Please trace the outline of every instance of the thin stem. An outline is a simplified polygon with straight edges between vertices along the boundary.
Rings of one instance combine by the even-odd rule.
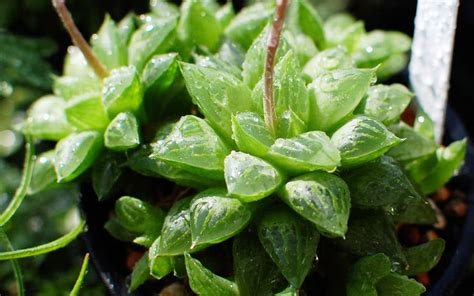
[[[17,286],[17,295],[20,296],[24,296],[25,294],[24,284],[23,279],[22,272],[19,264],[17,260],[11,260],[11,262],[12,268],[14,273]],[[14,250],[8,237],[3,228],[4,227],[0,227],[0,243],[2,243],[8,251],[12,251]]]
[[[65,235],[55,240],[45,244],[30,248],[23,249],[17,250],[12,251],[0,252],[0,261],[5,260],[19,259],[22,258],[31,257],[51,252],[66,246],[71,242],[81,233],[85,226],[85,222],[83,219],[76,228],[71,231]]]
[[[22,176],[20,185],[16,191],[13,197],[5,210],[1,213],[0,218],[0,227],[4,226],[11,218],[20,206],[23,201],[25,197],[30,184],[33,172],[34,160],[34,146],[32,138],[29,136],[25,136],[26,142],[25,148],[26,148],[24,164]]]
[[[273,96],[273,87],[274,65],[276,53],[279,45],[282,30],[288,6],[288,0],[279,0],[277,5],[273,23],[271,32],[268,39],[264,77],[264,91],[263,102],[265,123],[272,133],[274,135],[276,135],[277,119],[276,117],[275,104]]]
[[[74,285],[74,286],[69,295],[72,296],[77,296],[82,285],[86,274],[87,272],[89,260],[89,253],[86,253],[82,265],[79,275]]]
[[[52,3],[58,14],[65,28],[69,34],[71,38],[73,43],[80,49],[88,63],[93,69],[98,76],[103,79],[108,76],[108,71],[99,60],[92,50],[88,43],[83,36],[76,26],[72,17],[65,3],[65,0],[52,0]]]

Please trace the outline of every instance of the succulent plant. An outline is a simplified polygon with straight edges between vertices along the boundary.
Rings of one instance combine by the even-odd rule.
[[[66,58],[63,76],[55,78],[54,95],[40,98],[30,110],[24,131],[33,138],[58,141],[55,149],[41,156],[33,174],[33,182],[40,191],[56,182],[72,182],[92,169],[92,183],[100,200],[114,195],[120,175],[127,167],[144,176],[164,178],[195,190],[160,208],[140,198],[127,195],[116,200],[115,215],[104,225],[114,237],[141,245],[149,249],[133,269],[130,289],[134,290],[151,276],[160,279],[173,273],[178,278],[186,277],[192,290],[199,295],[296,295],[310,285],[327,285],[332,289],[344,289],[348,295],[421,295],[425,286],[408,277],[433,268],[443,252],[445,242],[439,239],[411,248],[404,248],[396,237],[395,223],[430,224],[436,222],[436,212],[425,196],[445,184],[463,163],[466,146],[465,139],[444,147],[435,144],[430,119],[420,111],[413,127],[401,122],[400,117],[415,95],[401,84],[375,84],[378,79],[386,79],[405,67],[411,38],[397,32],[377,31],[366,32],[363,23],[347,15],[337,15],[323,22],[314,7],[305,0],[255,3],[235,14],[230,3],[220,7],[216,1],[185,0],[180,7],[164,1],[151,1],[151,13],[138,17],[130,15],[117,24],[107,16],[98,34],[92,37],[91,59],[85,50],[71,47]],[[219,274],[205,264],[217,255],[207,251],[232,248],[233,271]],[[197,108],[176,120],[175,108],[190,99]],[[146,130],[156,131],[152,136],[144,134]],[[317,275],[329,281],[316,281]]]

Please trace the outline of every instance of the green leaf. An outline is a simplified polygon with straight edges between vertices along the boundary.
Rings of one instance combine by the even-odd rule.
[[[205,121],[195,116],[188,115],[183,117],[164,140],[156,142],[153,146],[153,153],[151,157],[164,161],[175,167],[180,168],[195,174],[205,176],[211,179],[220,180],[224,179],[224,159],[229,154],[230,150],[221,139]]]
[[[285,206],[278,206],[266,211],[258,222],[258,234],[261,242],[267,252],[278,267],[281,272],[292,286],[299,288],[302,284],[309,272],[316,257],[316,251],[320,236],[315,227],[309,222],[303,219]]]
[[[244,113],[239,113],[232,117],[232,122],[233,138],[236,143],[239,150],[246,152],[259,157],[266,155],[270,147],[274,142],[275,140],[267,128],[264,121],[258,114],[250,112],[246,112]]]
[[[66,100],[70,100],[75,97],[80,96],[87,94],[95,94],[101,92],[101,81],[97,79],[91,79],[87,77],[73,76],[63,76],[59,77],[54,77],[53,86],[54,94]]]
[[[136,198],[128,196],[123,196],[115,202],[115,213],[120,224],[126,229],[133,232],[139,233],[140,235],[145,234],[153,234],[156,238],[159,234],[165,218],[165,214],[161,209],[157,208],[146,202]]]
[[[105,200],[113,193],[119,179],[122,174],[122,167],[121,169],[122,162],[120,158],[116,155],[112,154],[107,154],[97,161],[94,165],[92,169],[92,183],[94,191],[96,194],[99,201]]]
[[[107,69],[111,70],[112,69],[127,65],[127,52],[126,45],[120,37],[119,31],[115,23],[108,14],[107,14],[102,25],[97,34],[94,34],[91,39],[92,48],[94,52]]]
[[[205,244],[217,244],[235,235],[247,226],[251,219],[252,213],[250,206],[243,203],[237,199],[228,196],[226,190],[222,189],[210,189],[196,195],[191,202],[190,209],[192,242],[193,246]]]
[[[362,35],[356,48],[353,54],[354,59],[358,67],[363,68],[372,68],[389,59],[391,55],[407,52],[411,46],[411,38],[400,32],[375,30],[363,35]]]
[[[134,171],[145,176],[166,178],[174,182],[179,185],[200,189],[219,186],[224,183],[210,179],[205,176],[197,175],[175,167],[165,162],[155,158],[149,158],[152,151],[152,147],[147,145],[142,147],[133,154],[132,154],[127,163],[130,168]]]
[[[165,18],[170,17],[179,17],[180,12],[178,7],[176,4],[161,0],[149,0],[149,5],[151,12],[155,15],[159,17]]]
[[[337,149],[331,142],[329,138],[324,132],[316,131],[310,131],[289,139],[277,139],[275,143],[271,146],[266,158],[273,163],[293,173],[301,173],[311,171],[319,170],[334,171],[340,164],[340,155]]]
[[[235,238],[233,244],[233,257],[235,280],[239,288],[240,296],[251,296],[255,295],[268,296],[272,296],[283,287],[287,284],[284,278],[278,268],[260,243],[256,233],[249,231],[244,231]]]
[[[134,67],[130,66],[131,67],[122,67],[113,70],[108,77],[104,79],[102,90],[102,101],[108,113],[111,118],[115,117],[119,113],[128,111],[136,113],[142,107],[143,93],[142,86],[138,75]]]
[[[65,111],[66,117],[69,123],[79,131],[91,130],[103,131],[110,121],[101,99],[100,94],[94,93],[77,96],[66,102]]]
[[[136,15],[133,13],[128,13],[117,25],[117,31],[119,42],[120,42],[124,45],[125,49],[125,58],[124,58],[127,62],[128,57],[127,56],[127,52],[126,48],[127,48],[130,40],[133,33],[136,29],[136,25],[135,21]]]
[[[306,63],[303,69],[303,74],[308,81],[312,81],[318,77],[322,73],[334,70],[341,69],[349,69],[354,67],[354,64],[346,48],[341,46],[337,46],[339,47],[330,48],[323,51],[317,54],[310,60]]]
[[[400,162],[406,162],[425,157],[435,152],[436,148],[436,144],[433,140],[428,138],[417,132],[412,128],[406,124],[401,122],[397,125],[391,126],[390,130],[400,138],[406,139],[401,144],[392,148],[387,154],[395,159]]]
[[[430,117],[424,112],[420,106],[418,106],[418,108],[413,128],[416,132],[424,136],[429,139],[434,140],[434,124]]]
[[[299,66],[303,67],[306,63],[318,53],[318,49],[314,44],[310,37],[302,33],[288,31],[284,31],[283,34],[284,38],[291,48],[295,53],[297,57],[299,62]]]
[[[389,212],[392,216],[393,221],[398,224],[421,224],[432,225],[436,223],[438,219],[436,212],[429,202],[426,198],[418,198],[413,200],[407,205],[402,205],[398,207],[388,208]]]
[[[235,13],[232,2],[228,2],[225,4],[216,11],[216,18],[219,23],[221,28],[224,29],[226,28],[235,16]]]
[[[163,224],[161,232],[161,236],[156,239],[159,240],[157,250],[157,254],[160,256],[172,256],[181,255],[190,250],[192,243],[190,217],[190,208],[191,196],[183,199],[176,201],[168,212]]]
[[[277,132],[279,137],[284,138],[291,138],[299,135],[307,131],[307,125],[290,107],[289,110],[286,110],[281,113],[278,123],[278,128]]]
[[[384,81],[388,79],[395,74],[396,74],[406,68],[409,59],[407,54],[403,53],[404,54],[396,54],[392,55],[383,63],[380,66],[377,70],[377,75],[378,81]]]
[[[212,68],[208,68],[186,63],[181,63],[181,71],[185,81],[188,91],[192,98],[194,104],[198,106],[201,112],[206,118],[217,132],[230,140],[232,135],[231,122],[231,117],[233,113],[241,112],[252,111],[251,91],[239,80],[232,75]]]
[[[144,68],[142,76],[143,86],[145,90],[145,97],[157,102],[158,108],[164,108],[167,102],[164,98],[166,91],[174,84],[178,71],[178,53],[168,53],[165,54],[153,56]]]
[[[176,38],[176,33],[177,19],[173,16],[153,20],[144,24],[138,29],[132,35],[128,49],[128,56],[129,64],[134,66],[140,72],[152,56],[159,54],[166,53],[168,49],[172,46]]]
[[[351,201],[353,205],[366,208],[390,206],[400,204],[410,204],[418,200],[422,199],[396,162],[391,157],[383,156],[381,158],[344,173],[343,177],[349,187],[351,194]]]
[[[239,295],[239,291],[237,286],[235,283],[214,274],[209,270],[202,265],[198,260],[193,258],[186,252],[185,257],[186,268],[191,289],[198,295],[215,296],[235,296]]]
[[[158,252],[158,246],[159,240],[156,240],[150,248],[148,256],[149,263],[150,275],[154,277],[159,280],[172,272],[174,267],[173,266],[172,257],[164,256],[159,256],[157,252]]]
[[[467,140],[463,139],[452,143],[447,147],[439,147],[436,152],[437,162],[435,166],[432,170],[418,185],[419,188],[424,195],[432,193],[447,183],[451,178],[461,167],[464,162],[466,152]]]
[[[377,296],[418,296],[422,294],[426,291],[426,288],[415,280],[414,279],[410,279],[406,276],[400,275],[395,273],[391,273],[385,277],[378,282],[376,286],[377,288]]]
[[[275,294],[275,296],[298,296],[299,294],[299,292],[292,286],[291,286],[280,292]]]
[[[220,3],[216,0],[202,0],[203,5],[211,12],[215,14],[218,10],[220,7]]]
[[[317,12],[310,2],[310,1],[304,0],[294,1],[290,7],[289,11],[288,20],[290,24],[290,28],[300,31],[309,36],[316,45],[321,48],[325,46],[325,36],[322,19]]]
[[[341,155],[342,166],[348,167],[360,165],[376,158],[377,158],[386,152],[391,148],[401,143],[403,141],[393,134],[382,124],[375,120],[365,116],[356,116],[337,130],[333,135],[331,139],[332,143],[337,147]]]
[[[28,111],[28,118],[24,127],[24,132],[36,138],[48,140],[58,140],[63,138],[73,131],[66,118],[64,110],[65,106],[65,102],[60,98],[53,96],[44,96],[34,102]]]
[[[187,278],[187,273],[185,264],[185,260],[184,255],[179,255],[181,256],[175,256],[171,257],[173,266],[173,275],[178,278],[180,279],[184,279]]]
[[[268,26],[253,42],[251,46],[245,55],[245,58],[242,64],[243,72],[242,70],[243,81],[247,84],[250,89],[254,89],[255,85],[260,81],[263,76],[264,70],[265,60],[267,49],[267,44],[270,32],[270,26]],[[286,40],[285,36],[284,34],[280,41],[280,43],[275,56],[275,62],[278,62],[286,53],[289,50],[290,46]]]
[[[334,175],[323,172],[315,172],[295,178],[288,182],[280,192],[281,199],[300,215],[306,219],[314,223],[321,234],[330,237],[343,237],[347,230],[347,223],[350,211],[350,195],[349,190],[345,182],[340,178]]]
[[[217,19],[213,11],[210,10],[203,1],[189,0],[185,0],[181,6],[181,15],[177,30],[179,38],[185,42],[196,44],[194,45],[205,47],[212,51],[213,51],[218,47],[222,30],[220,22]]]
[[[124,226],[121,225],[117,217],[114,216],[109,219],[104,225],[104,227],[111,236],[120,241],[129,242],[133,242],[134,239],[140,235],[139,233],[127,230]]]
[[[382,253],[389,257],[392,263],[392,269],[397,270],[401,270],[405,268],[407,264],[406,259],[403,253],[402,248],[397,238],[394,225],[388,215],[383,210],[352,210],[347,233],[345,239],[341,238],[333,241],[338,247],[345,251],[358,256],[368,256],[378,253]]]
[[[259,200],[268,196],[277,190],[282,183],[284,178],[277,169],[267,162],[261,159],[245,153],[232,151],[230,155],[226,157],[224,164],[225,180],[229,194],[238,198],[244,202],[251,202]]]
[[[55,158],[54,160],[55,170],[58,182],[68,182],[74,179],[81,174],[91,166],[99,155],[100,152],[103,146],[103,141],[101,136],[98,132],[90,131],[86,131],[78,133],[74,133],[68,136],[57,143],[55,150]]]
[[[247,50],[251,45],[254,40],[260,33],[270,20],[274,10],[274,4],[270,1],[265,3],[257,3],[251,6],[246,7],[241,10],[225,29],[225,35],[231,40]]]
[[[432,153],[432,154],[410,161],[404,164],[403,168],[405,172],[410,179],[413,185],[418,188],[421,181],[429,174],[430,174],[437,163],[437,157],[436,153]]]
[[[129,288],[129,292],[133,292],[135,290],[144,283],[146,282],[149,277],[150,273],[149,263],[148,256],[148,252],[147,252],[142,255],[142,256],[138,262],[136,262],[133,268],[131,276],[131,282]]]
[[[340,70],[335,70],[321,74],[308,86],[310,94],[311,108],[311,118],[310,127],[313,129],[326,131],[334,127],[340,121],[350,114],[358,105],[369,88],[370,84],[374,82],[375,74],[375,69],[342,69]]]
[[[124,112],[118,114],[110,123],[105,131],[104,138],[105,146],[110,149],[120,151],[128,150],[137,147],[140,143],[140,133],[138,121],[136,117],[132,113],[128,112]]]
[[[371,256],[367,256],[360,259],[351,267],[347,277],[346,291],[348,296],[377,296],[377,291],[375,286],[379,280],[390,274],[391,267],[391,263],[389,258],[383,254],[379,253]]]
[[[32,177],[28,191],[29,195],[35,194],[54,185],[56,182],[56,175],[54,169],[54,157],[55,153],[54,150],[49,150],[39,155],[35,160]]]
[[[100,83],[99,79],[92,68],[89,65],[87,61],[79,48],[75,46],[68,46],[67,53],[64,61],[63,74],[65,78],[66,76],[79,78],[85,81],[89,82],[94,81]]]
[[[437,265],[444,251],[445,247],[445,241],[442,239],[435,239],[414,247],[409,248],[404,251],[408,264],[408,269],[403,270],[403,274],[409,276],[413,276],[420,273],[427,272]]]
[[[196,65],[207,68],[211,68],[222,71],[226,72],[234,76],[241,81],[242,78],[240,66],[241,65],[237,66],[228,62],[228,61],[223,60],[220,56],[216,55],[205,55],[193,54],[194,61]]]
[[[274,74],[273,88],[276,117],[280,118],[285,111],[291,110],[305,123],[309,122],[310,111],[308,93],[304,81],[301,76],[301,70],[299,66],[299,63],[293,51],[289,50],[285,55],[278,63],[275,67]],[[264,79],[262,79],[256,86],[253,91],[252,96],[253,101],[259,112],[263,114]],[[278,126],[277,132],[279,137],[286,137],[297,136],[295,135],[286,135],[282,131],[286,130]]]
[[[176,124],[172,123],[169,123],[162,126],[157,132],[154,138],[154,143],[150,145],[143,145],[128,159],[128,164],[131,169],[145,176],[156,177],[163,177],[174,181],[185,186],[196,188],[202,188],[202,186],[213,187],[212,185],[223,184],[223,178],[221,182],[214,180],[208,179],[207,176],[202,176],[188,172],[167,163],[152,156],[153,149],[152,146],[160,146],[165,139],[172,131]]]
[[[227,63],[232,65],[241,69],[244,61],[245,54],[246,52],[238,45],[229,40],[224,40],[217,54],[220,58],[222,60],[227,62]]]
[[[357,113],[361,113],[367,116],[375,119],[387,125],[391,124],[399,120],[402,113],[407,107],[415,95],[404,86],[400,84],[384,85],[381,84],[370,87],[365,98],[361,102],[357,109]]]
[[[324,24],[324,28],[326,39],[326,48],[330,48],[339,45],[343,45],[351,52],[356,48],[358,44],[360,39],[365,33],[364,25],[363,22],[359,21],[356,22],[353,17],[347,14],[339,14],[333,16],[326,20]]]

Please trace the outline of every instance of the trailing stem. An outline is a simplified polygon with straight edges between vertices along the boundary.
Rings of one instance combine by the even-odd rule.
[[[277,121],[275,107],[275,103],[273,97],[273,88],[274,66],[275,58],[278,47],[283,26],[288,6],[288,0],[279,0],[277,5],[272,27],[267,44],[267,49],[264,73],[264,91],[263,102],[265,123],[272,133],[274,135],[276,135]]]
[[[99,60],[92,50],[90,46],[76,26],[68,9],[65,4],[65,0],[52,0],[52,3],[64,26],[71,38],[74,45],[80,49],[88,63],[99,77],[103,79],[108,76],[108,71],[104,66]]]
[[[6,208],[0,215],[0,227],[2,227],[11,219],[22,203],[27,194],[28,189],[32,178],[34,163],[34,145],[33,140],[30,136],[26,136],[25,153],[25,158],[24,162],[23,171],[20,184],[14,195]]]
[[[86,253],[86,254],[83,261],[79,275],[74,285],[74,286],[69,295],[71,296],[75,296],[79,295],[79,292],[82,285],[87,272],[89,261],[89,257],[90,257],[89,253]]]

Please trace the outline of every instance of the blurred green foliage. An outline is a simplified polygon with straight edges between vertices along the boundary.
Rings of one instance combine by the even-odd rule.
[[[50,92],[54,68],[58,69],[60,65],[55,64],[55,59],[62,60],[65,52],[57,48],[64,48],[70,43],[53,11],[49,0],[0,0],[0,185],[0,213],[4,210],[20,181],[23,153],[23,137],[19,131],[20,125],[26,116],[25,111],[32,102],[43,94]],[[9,223],[4,226],[4,230],[8,234],[13,246],[17,249],[35,246],[56,239],[71,229],[78,217],[77,204],[79,193],[77,187],[72,185],[45,191],[27,197],[24,203]],[[85,249],[80,239],[66,248],[50,254],[19,260],[23,273],[27,295],[68,295],[77,277]],[[8,261],[1,261],[0,266],[0,295],[16,295],[15,279]],[[91,26],[86,31],[96,30],[103,18],[102,10],[93,9],[94,1],[69,1],[77,8],[81,2],[89,2],[89,9],[80,9],[79,18],[85,20]],[[103,295],[106,291],[92,267],[90,267],[82,292],[88,295]],[[49,144],[40,144],[39,150],[47,149]],[[89,22],[86,18],[89,11],[96,11],[90,15]],[[5,251],[4,246],[0,245],[0,251]]]

